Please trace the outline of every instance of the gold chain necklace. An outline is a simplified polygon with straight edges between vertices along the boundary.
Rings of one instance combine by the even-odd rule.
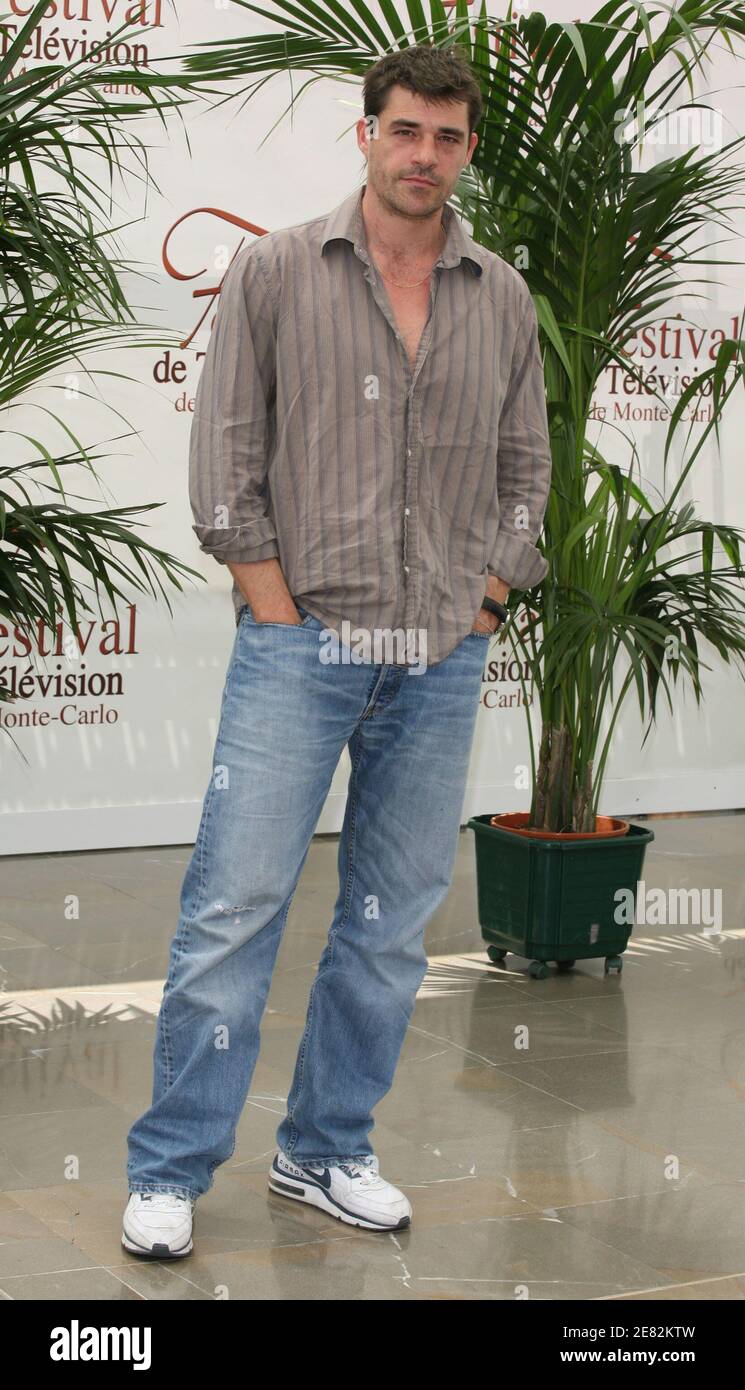
[[[433,265],[422,280],[413,284],[402,284],[385,275],[381,268],[380,272],[381,276],[390,283],[399,288],[412,288],[417,287],[425,282],[429,277],[432,272]],[[447,234],[443,223],[441,223],[441,228],[446,239]],[[444,241],[440,249],[440,255],[444,245]]]

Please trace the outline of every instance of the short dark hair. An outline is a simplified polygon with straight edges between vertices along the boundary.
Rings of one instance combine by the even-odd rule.
[[[363,83],[364,117],[380,116],[385,107],[389,89],[397,84],[431,102],[459,101],[468,103],[469,138],[481,118],[483,107],[481,89],[463,49],[454,43],[441,47],[426,43],[410,46],[385,55],[377,61],[366,71]]]

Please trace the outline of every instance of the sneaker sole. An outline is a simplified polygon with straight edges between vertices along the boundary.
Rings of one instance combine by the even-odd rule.
[[[400,1230],[410,1225],[410,1216],[406,1215],[396,1222],[391,1224],[373,1222],[349,1211],[322,1190],[311,1183],[305,1184],[284,1178],[280,1179],[272,1174],[269,1178],[269,1188],[277,1194],[315,1206],[345,1223],[371,1230],[382,1231]]]
[[[144,1258],[159,1260],[182,1258],[190,1254],[193,1248],[193,1243],[190,1237],[188,1246],[173,1250],[167,1245],[155,1243],[150,1249],[133,1242],[124,1231],[121,1240],[122,1246],[129,1252]]]

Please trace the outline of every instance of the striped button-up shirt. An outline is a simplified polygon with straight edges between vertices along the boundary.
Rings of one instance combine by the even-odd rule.
[[[200,548],[222,563],[277,558],[293,598],[348,644],[353,629],[425,632],[427,664],[444,660],[472,629],[491,573],[518,590],[532,587],[546,575],[547,561],[536,546],[548,498],[551,464],[543,375],[534,304],[523,277],[503,259],[474,242],[448,203],[441,208],[447,241],[431,275],[429,309],[413,371],[379,272],[368,252],[361,206],[365,184],[328,214],[260,237],[236,255],[225,275],[195,397],[189,456],[190,501]],[[246,600],[234,580],[232,592],[236,621]]]

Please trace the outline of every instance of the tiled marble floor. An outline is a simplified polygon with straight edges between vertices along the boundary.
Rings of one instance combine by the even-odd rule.
[[[262,1048],[234,1153],[196,1209],[194,1253],[186,1260],[154,1264],[126,1254],[120,1244],[121,1214],[127,1197],[125,1132],[150,1099],[153,1034],[188,847],[20,857],[0,863],[0,1117],[0,1297],[7,1299],[212,1299],[226,1285],[231,1299],[386,1299],[433,1300],[578,1299],[745,1299],[745,815],[650,818],[656,835],[644,862],[647,887],[717,887],[723,890],[723,934],[712,938],[702,926],[637,927],[620,976],[604,976],[602,961],[579,962],[573,974],[529,979],[526,960],[511,955],[501,971],[486,958],[476,915],[473,835],[463,829],[452,890],[426,932],[431,967],[420,991],[393,1088],[377,1108],[372,1138],[384,1175],[405,1190],[414,1208],[412,1226],[397,1234],[362,1232],[269,1192],[265,1180],[305,1018],[307,997],[336,896],[336,836],[316,838],[295,895],[262,1027]],[[528,1024],[530,1048],[515,1050],[515,1030]],[[79,919],[64,915],[68,894],[79,895]]]

